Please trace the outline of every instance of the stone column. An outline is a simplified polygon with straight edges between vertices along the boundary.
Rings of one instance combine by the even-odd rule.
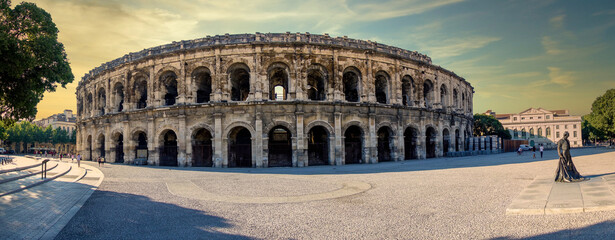
[[[222,115],[224,114],[215,111],[214,116],[214,120],[213,153],[214,151],[212,158],[214,167],[220,168],[223,167],[223,162],[228,162],[223,160],[223,150],[222,148],[223,144],[223,139],[222,134],[223,136],[222,127]]]
[[[189,163],[186,155],[188,142],[186,140],[187,136],[186,135],[186,120],[185,115],[181,114],[183,115],[178,116],[178,126],[179,124],[177,136],[178,157],[177,155],[178,166],[191,166],[191,163]]]
[[[133,138],[130,134],[131,131],[129,121],[124,121],[122,122],[123,128],[123,140],[124,148],[123,146],[124,156],[124,164],[132,164],[134,160],[136,154],[135,150],[136,146],[135,142]]]
[[[485,150],[485,136],[480,136],[480,146],[479,150]]]
[[[159,154],[158,146],[156,140],[157,140],[157,136],[155,136],[155,124],[154,119],[152,116],[148,116],[147,129],[147,134],[148,156],[148,165],[159,165]]]
[[[369,117],[368,121],[369,141],[367,141],[366,146],[369,146],[368,151],[366,151],[364,155],[364,159],[366,160],[366,163],[377,163],[378,161],[378,157],[377,138],[375,122],[375,117],[373,114],[374,109],[370,107],[369,108]]]
[[[306,139],[304,136],[304,118],[302,109],[297,109],[296,116],[296,141],[297,142],[293,141],[293,149],[295,149],[297,166],[301,167],[308,166],[308,156],[306,143]],[[293,154],[293,162],[295,162],[295,154]]]
[[[264,149],[263,142],[263,135],[263,129],[261,115],[261,111],[260,107],[257,107],[256,117],[255,122],[255,128],[256,136],[251,136],[254,140],[252,141],[253,145],[252,149],[253,157],[253,167],[267,167],[267,162],[262,160],[267,157],[262,150]]]
[[[341,121],[341,114],[339,110],[339,105],[335,105],[334,120],[334,131],[335,131],[334,135],[335,139],[334,143],[335,149],[335,165],[341,165],[345,164],[344,155],[344,149],[342,145],[343,143],[342,139],[343,135],[342,136]]]

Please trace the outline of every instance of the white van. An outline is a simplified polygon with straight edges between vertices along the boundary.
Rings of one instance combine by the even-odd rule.
[[[0,154],[5,154],[7,151],[3,148],[0,147]]]

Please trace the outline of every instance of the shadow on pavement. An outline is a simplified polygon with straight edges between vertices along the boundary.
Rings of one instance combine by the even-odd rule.
[[[175,205],[153,201],[149,198],[138,195],[96,190],[80,210],[54,239],[251,239],[244,236],[227,234],[216,231],[215,228],[227,228],[232,226],[223,218],[206,214],[205,212],[186,208]]]
[[[502,165],[545,161],[558,159],[556,150],[546,150],[542,159],[540,153],[536,151],[536,158],[532,158],[532,152],[525,152],[519,157],[516,152],[508,153],[448,158],[436,158],[416,160],[408,160],[396,162],[384,162],[376,164],[350,164],[338,166],[325,165],[323,166],[311,166],[302,168],[290,167],[260,168],[222,168],[200,167],[184,167],[144,166],[131,166],[146,169],[163,169],[183,171],[194,171],[224,173],[276,174],[312,175],[333,174],[354,174],[419,171],[447,169],[457,168],[478,167]],[[578,148],[571,150],[573,160],[577,157],[588,155],[604,153],[614,151],[606,148]],[[107,163],[105,167],[98,168],[105,173],[105,168],[117,166],[129,166],[121,164]]]
[[[606,221],[585,227],[581,228],[569,229],[528,237],[521,238],[507,237],[492,238],[493,240],[516,239],[530,239],[534,240],[543,239],[613,239],[615,236],[615,221],[611,220],[610,221]]]

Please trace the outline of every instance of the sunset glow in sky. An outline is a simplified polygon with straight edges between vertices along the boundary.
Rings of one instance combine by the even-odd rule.
[[[128,53],[176,41],[200,38],[210,35],[264,32],[306,32],[374,41],[426,54],[432,58],[433,63],[453,71],[470,82],[475,89],[474,110],[478,114],[490,109],[498,113],[515,113],[534,106],[550,109],[570,109],[571,113],[581,115],[590,113],[592,101],[615,85],[615,1],[580,1],[518,0],[502,1],[480,0],[433,0],[429,1],[411,0],[367,1],[345,0],[251,0],[247,1],[227,0],[175,0],[171,1],[155,0],[34,0],[36,4],[49,12],[60,31],[59,39],[65,46],[76,80],[65,89],[60,88],[54,93],[47,93],[38,107],[37,120],[68,109],[76,110],[75,88],[83,75],[94,67]]]

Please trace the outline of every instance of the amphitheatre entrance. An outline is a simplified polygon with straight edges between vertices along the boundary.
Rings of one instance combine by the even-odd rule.
[[[377,141],[378,147],[378,161],[380,162],[391,161],[391,141],[391,131],[389,127],[381,127],[378,131],[377,135],[378,137]]]
[[[192,166],[201,167],[213,167],[212,155],[213,151],[212,150],[212,138],[211,134],[208,130],[204,129],[199,129],[193,137],[192,146],[193,155],[192,160]]]
[[[417,135],[417,130],[411,127],[408,127],[404,132],[404,159],[416,159],[418,158],[416,150],[417,146],[416,142],[418,138]]]
[[[177,166],[178,164],[177,157],[178,153],[177,148],[177,138],[176,134],[172,130],[168,130],[163,136],[160,152],[160,166]]]
[[[311,128],[308,134],[308,166],[320,165],[324,165],[328,164],[328,148],[329,150],[328,138],[329,138],[326,130],[321,126],[318,126]]]
[[[268,166],[271,167],[288,167],[292,166],[292,150],[291,135],[289,130],[283,127],[277,127],[272,129],[269,133],[268,146],[269,155],[268,156],[269,161]]]
[[[357,126],[350,126],[345,132],[345,162],[347,164],[358,163],[362,163],[362,133],[361,129]]]
[[[241,127],[236,127],[231,131],[229,135],[229,139],[228,154],[229,154],[228,161],[228,167],[252,167],[252,162],[251,135],[248,129]]]

